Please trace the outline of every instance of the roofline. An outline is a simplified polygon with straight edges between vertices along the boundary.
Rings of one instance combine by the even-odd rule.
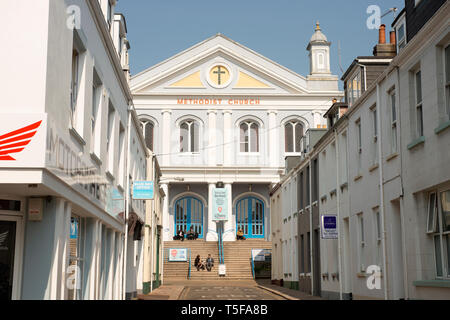
[[[164,60],[140,72],[135,75],[131,76],[131,80],[132,80],[145,73],[152,70],[177,57],[178,57],[187,52],[202,45],[207,42],[212,40],[218,37],[220,37],[234,44],[255,55],[267,61],[268,62],[273,64],[290,73],[295,76],[300,78],[305,81],[307,81],[307,78],[276,62],[247,47],[239,43],[220,33],[219,33],[202,41]]]

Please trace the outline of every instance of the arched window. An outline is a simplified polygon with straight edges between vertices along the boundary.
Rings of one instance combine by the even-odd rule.
[[[253,121],[245,121],[240,124],[240,152],[259,152],[259,127],[257,123]]]
[[[199,152],[199,125],[197,121],[191,120],[186,120],[180,123],[180,152]]]
[[[302,151],[301,148],[301,140],[303,136],[303,126],[299,121],[293,120],[295,121],[288,121],[285,125],[285,152],[287,152],[298,153]]]
[[[153,122],[150,121],[145,119],[142,119],[141,122],[141,127],[147,148],[153,151],[154,143],[154,126]]]

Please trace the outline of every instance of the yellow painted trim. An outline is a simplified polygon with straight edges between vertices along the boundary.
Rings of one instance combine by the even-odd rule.
[[[239,78],[237,83],[235,87],[238,88],[270,88],[270,86],[256,79],[245,73],[241,72],[239,72]]]
[[[186,77],[170,85],[169,87],[182,87],[191,88],[195,87],[204,88],[204,86],[200,78],[200,71],[197,72]]]

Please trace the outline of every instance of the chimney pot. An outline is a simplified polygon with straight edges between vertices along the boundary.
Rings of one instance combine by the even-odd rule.
[[[386,27],[383,23],[380,27],[379,32],[379,44],[385,44],[386,42],[386,38],[385,29]]]
[[[390,44],[392,44],[396,45],[396,35],[395,31],[391,31],[390,34]]]

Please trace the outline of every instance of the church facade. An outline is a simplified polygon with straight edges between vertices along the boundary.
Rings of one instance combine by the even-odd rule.
[[[163,241],[170,241],[180,228],[186,232],[192,228],[206,241],[217,241],[219,231],[223,234],[224,241],[235,241],[237,229],[243,229],[245,238],[271,240],[269,191],[285,172],[286,157],[300,157],[308,142],[301,138],[309,128],[326,128],[326,122],[323,116],[332,104],[332,99],[340,99],[344,94],[338,90],[338,78],[330,72],[330,44],[318,25],[308,47],[311,73],[304,77],[276,63],[240,44],[220,34],[214,36],[132,77],[131,88],[135,107],[141,122],[147,146],[157,155],[162,175],[160,183],[166,195],[163,205]],[[217,205],[214,199],[217,189],[221,189],[222,203]]]

